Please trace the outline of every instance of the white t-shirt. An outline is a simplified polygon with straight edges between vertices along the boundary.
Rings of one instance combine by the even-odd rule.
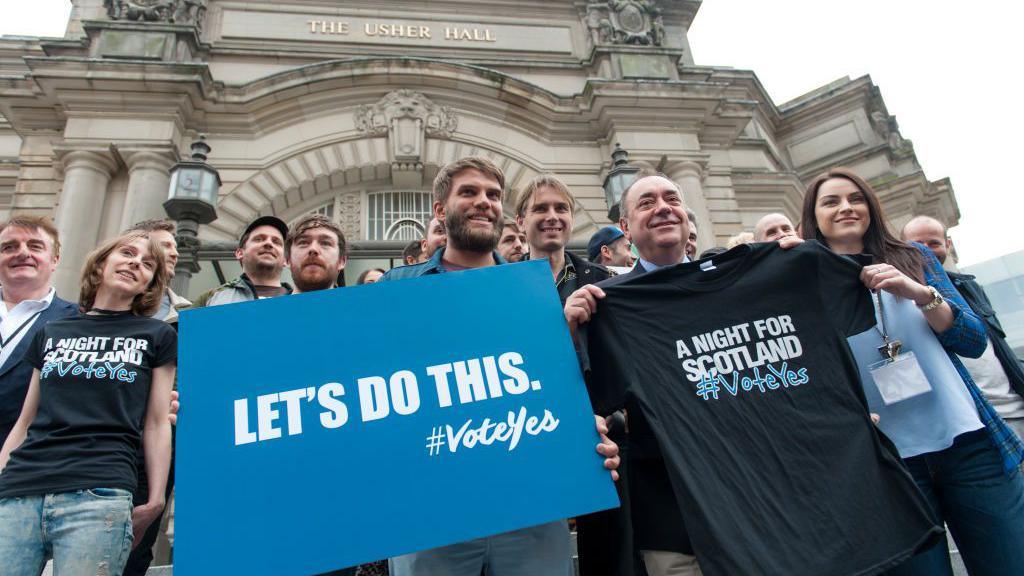
[[[994,352],[993,345],[989,342],[982,356],[976,359],[960,357],[960,359],[981,391],[1003,419],[1011,419],[1024,418],[1024,399],[1011,388],[1007,376]]]

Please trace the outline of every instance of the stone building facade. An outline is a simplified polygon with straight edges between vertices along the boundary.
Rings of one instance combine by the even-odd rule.
[[[608,219],[602,184],[616,142],[630,152],[632,163],[660,169],[679,183],[699,222],[701,249],[721,244],[771,210],[797,216],[804,183],[830,165],[849,165],[875,184],[896,223],[921,212],[955,226],[959,213],[949,180],[929,181],[870,77],[842,79],[785,104],[773,103],[753,72],[695,63],[686,37],[700,0],[440,0],[347,1],[71,0],[74,6],[64,38],[0,38],[0,214],[29,213],[55,215],[65,246],[56,281],[60,294],[73,298],[83,257],[100,240],[141,219],[162,216],[170,165],[187,155],[188,144],[202,132],[213,150],[209,160],[222,177],[217,220],[199,230],[201,238],[212,243],[188,292],[193,295],[238,270],[228,249],[248,220],[265,213],[290,221],[314,210],[336,219],[354,243],[352,273],[397,257],[402,242],[419,235],[429,212],[429,185],[439,166],[467,154],[489,155],[507,172],[511,199],[537,173],[552,172],[566,181],[575,195],[575,242],[583,242]]]

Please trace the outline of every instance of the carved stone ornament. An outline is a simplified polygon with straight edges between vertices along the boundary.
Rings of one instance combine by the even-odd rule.
[[[372,105],[363,105],[358,108],[355,115],[355,126],[361,132],[378,135],[387,134],[393,184],[415,187],[421,184],[423,167],[422,158],[426,135],[449,138],[457,127],[457,118],[449,107],[436,105],[422,94],[412,90],[403,89],[391,92]]]
[[[426,134],[444,137],[450,137],[457,127],[457,119],[448,106],[438,106],[421,93],[411,90],[404,89],[394,91],[386,95],[375,104],[359,106],[356,113],[355,121],[358,131],[376,134],[383,134],[387,132],[395,119],[409,119],[422,121]]]
[[[887,142],[894,156],[899,157],[905,157],[913,154],[913,145],[911,141],[905,139],[901,136],[896,118],[887,114],[877,108],[870,115],[872,125],[875,131],[881,138]]]
[[[606,0],[608,1],[588,4],[585,22],[595,44],[663,45],[665,38],[665,32],[660,10],[653,0]]]
[[[163,22],[176,24],[191,25],[201,28],[207,9],[207,0],[103,0],[109,18],[116,20],[148,22]]]

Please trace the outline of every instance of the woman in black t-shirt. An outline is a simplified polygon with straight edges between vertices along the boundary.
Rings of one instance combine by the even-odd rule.
[[[823,241],[837,254],[872,254],[875,263],[864,267],[860,279],[873,291],[878,325],[870,331],[848,338],[871,412],[880,414],[879,428],[892,441],[935,514],[947,524],[971,575],[1019,574],[1024,567],[1024,482],[1020,469],[1024,447],[985,399],[956,355],[978,357],[984,351],[986,339],[984,326],[958,293],[934,255],[923,245],[902,243],[890,231],[876,194],[865,181],[847,169],[833,169],[812,181],[805,196],[802,216],[803,238]],[[945,538],[939,543],[888,573],[899,576],[953,575]]]
[[[130,233],[106,242],[88,256],[83,271],[80,300],[83,315],[48,323],[38,331],[25,357],[35,368],[21,415],[0,451],[0,568],[4,575],[39,575],[49,555],[54,561],[54,573],[121,573],[135,537],[141,535],[164,507],[163,495],[169,467],[171,430],[168,415],[176,362],[176,333],[169,325],[149,317],[159,305],[168,279],[162,248],[144,233]],[[136,456],[140,442],[144,451],[150,499],[146,504],[132,508],[132,492],[137,485]]]

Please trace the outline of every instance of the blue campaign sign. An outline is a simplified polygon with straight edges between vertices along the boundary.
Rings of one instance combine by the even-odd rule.
[[[179,386],[183,403],[177,432],[175,574],[181,576],[200,574],[300,575],[313,574],[618,506],[613,482],[594,448],[600,440],[547,262],[529,262],[189,311],[180,318]]]

